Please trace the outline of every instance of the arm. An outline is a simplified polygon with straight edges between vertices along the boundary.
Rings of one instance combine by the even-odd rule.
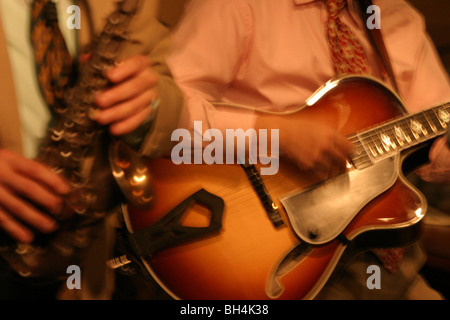
[[[229,112],[224,108],[215,108],[211,101],[222,101],[223,95],[233,84],[237,73],[245,67],[245,56],[251,45],[251,23],[246,6],[238,1],[191,1],[173,34],[173,49],[168,59],[169,65],[179,86],[183,91],[185,98],[185,112],[181,122],[182,127],[193,130],[193,121],[202,121],[204,130],[211,128],[219,129],[223,131],[227,128],[239,127],[245,129],[254,127],[254,115],[250,112]]]
[[[351,147],[347,140],[335,131],[300,119],[292,119],[292,117],[278,117],[255,112],[229,109],[222,107],[214,107],[210,101],[221,101],[225,91],[239,90],[242,94],[246,89],[246,84],[235,84],[239,74],[246,72],[247,57],[251,55],[254,28],[251,10],[240,1],[218,1],[210,2],[194,1],[186,11],[185,16],[174,35],[174,51],[171,55],[169,61],[178,82],[185,94],[187,115],[183,126],[192,129],[193,121],[202,121],[204,131],[211,128],[218,129],[223,133],[227,129],[240,128],[244,130],[251,128],[268,130],[280,129],[280,148],[282,153],[291,158],[303,169],[317,170],[321,176],[331,174],[331,167],[335,165],[342,167]],[[264,74],[265,78],[275,78],[277,70],[272,70],[273,74]]]

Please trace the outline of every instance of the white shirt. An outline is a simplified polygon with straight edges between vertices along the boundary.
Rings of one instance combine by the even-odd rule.
[[[36,156],[41,140],[46,134],[46,130],[51,119],[51,112],[42,97],[36,75],[33,52],[30,40],[30,12],[31,0],[0,0],[0,12],[2,19],[15,86],[16,90],[19,112],[22,126],[23,152],[26,157],[33,158]],[[57,0],[56,3],[58,12],[60,28],[66,40],[68,48],[72,55],[76,55],[76,29],[70,30],[66,24],[66,20],[72,15],[67,12],[67,8],[74,2],[71,0]]]

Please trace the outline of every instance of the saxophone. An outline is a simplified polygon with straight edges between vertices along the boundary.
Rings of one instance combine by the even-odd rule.
[[[107,88],[110,84],[103,74],[105,70],[115,65],[121,51],[128,41],[128,26],[140,8],[141,0],[123,0],[118,2],[116,10],[108,16],[105,27],[93,45],[92,56],[81,68],[74,86],[64,91],[63,106],[55,110],[55,118],[54,125],[50,127],[37,157],[39,161],[67,179],[72,187],[72,191],[65,200],[63,213],[56,218],[60,226],[56,233],[49,235],[37,235],[32,245],[19,244],[9,241],[8,245],[0,248],[0,253],[16,272],[25,277],[36,277],[55,278],[66,276],[66,270],[70,265],[79,264],[87,247],[94,239],[105,217],[122,199],[120,190],[112,175],[107,157],[110,138],[106,127],[98,124],[93,118],[97,108],[94,102],[95,95]]]

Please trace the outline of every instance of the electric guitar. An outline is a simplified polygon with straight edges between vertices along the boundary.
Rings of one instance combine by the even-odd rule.
[[[259,166],[174,164],[170,159],[153,159],[148,162],[154,181],[154,197],[152,207],[146,211],[130,205],[124,206],[124,215],[128,230],[124,236],[128,244],[128,258],[139,262],[174,299],[312,299],[326,282],[345,250],[352,245],[392,246],[405,244],[416,239],[420,228],[420,223],[427,209],[426,199],[405,178],[403,170],[417,147],[445,133],[449,122],[449,103],[412,115],[407,113],[399,97],[382,83],[369,77],[351,76],[331,80],[311,97],[298,115],[307,119],[338,128],[354,145],[356,150],[346,172],[326,181],[315,181],[310,173],[301,171],[292,164],[280,162],[278,174],[271,176],[261,176],[258,172]]]

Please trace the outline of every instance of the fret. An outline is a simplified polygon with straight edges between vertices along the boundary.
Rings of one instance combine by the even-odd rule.
[[[351,163],[356,167],[358,167],[358,163],[366,156],[366,153],[360,141],[356,135],[352,135],[347,137],[348,139],[353,145],[355,149],[354,153],[350,156]]]
[[[427,128],[429,128],[429,130],[430,134],[434,134],[437,133],[438,129],[436,126],[436,124],[434,121],[434,114],[432,110],[427,110],[422,113],[424,120],[426,123]]]
[[[359,136],[359,137],[364,148],[371,159],[372,163],[373,162],[382,156],[385,152],[382,147],[382,143],[375,131],[369,131],[371,132],[364,133]]]
[[[423,113],[423,114],[426,121],[429,127],[433,133],[436,133],[438,130],[436,126],[433,121],[433,117],[432,116],[430,120],[430,111],[432,110],[428,110]]]
[[[437,117],[439,121],[442,128],[445,129],[446,129],[450,119],[450,116],[449,111],[443,108],[441,109],[439,109],[437,113]]]
[[[368,139],[368,141],[370,141],[372,145],[373,154],[377,157],[383,155],[384,151],[383,150],[379,145],[380,142],[379,141],[377,134],[372,134]],[[370,146],[370,143],[369,144]]]
[[[412,132],[411,128],[409,124],[409,118],[406,118],[399,122],[399,126],[400,126],[402,132],[403,132],[406,143],[406,145],[410,144],[412,141]]]
[[[410,121],[410,128],[413,135],[414,139],[419,140],[420,138],[420,134],[423,133],[423,127],[420,122],[415,119],[416,118],[411,118]]]
[[[432,130],[429,126],[425,116],[424,113],[424,112],[421,113],[417,115],[417,120],[419,121],[421,128],[422,133],[424,137],[430,136],[429,135]]]
[[[374,143],[379,155],[383,155],[384,154],[384,150],[379,146],[379,142],[377,145],[377,141],[374,139],[373,138],[374,142]]]
[[[360,140],[356,135],[348,136],[348,140],[354,145],[355,149],[355,151],[353,155],[351,155],[351,164],[358,169],[362,169],[370,166],[373,164],[364,147]]]
[[[394,130],[395,137],[397,141],[399,146],[403,147],[406,142],[407,142],[406,137],[406,135],[402,128],[400,126],[396,125],[393,130]]]
[[[379,129],[378,137],[384,149],[384,153],[385,157],[389,156],[396,153],[398,148],[396,141],[394,130],[392,126],[392,124],[387,124]]]
[[[417,140],[417,134],[414,130],[414,122],[410,116],[403,121],[403,125],[402,125],[404,132],[405,130],[407,143],[409,146]]]
[[[368,156],[363,156],[365,157],[352,158],[351,161],[351,165],[358,169],[363,169],[372,165],[373,163]]]
[[[431,109],[430,111],[429,109],[429,114],[430,118],[432,118],[433,123],[436,127],[438,131],[442,131],[443,127],[441,121],[440,117],[439,119],[439,114],[438,109]]]
[[[416,114],[406,116],[406,117],[394,120],[369,130],[357,133],[351,137],[359,153],[352,158],[353,163],[357,168],[369,165],[381,160],[389,157],[401,151],[444,133],[450,121],[450,115],[449,104],[432,108]]]
[[[373,164],[376,160],[381,154],[379,150],[380,150],[376,143],[374,139],[374,136],[372,131],[367,131],[369,132],[363,132],[359,134],[358,135],[358,139],[359,138],[363,147],[366,152],[366,153]]]
[[[380,140],[384,149],[384,151],[388,152],[390,151],[391,143],[390,137],[384,133],[380,133]]]
[[[382,138],[384,143],[386,143],[392,150],[395,153],[398,148],[398,146],[396,142],[395,141],[395,134],[393,129],[391,125],[387,126],[383,137]]]

